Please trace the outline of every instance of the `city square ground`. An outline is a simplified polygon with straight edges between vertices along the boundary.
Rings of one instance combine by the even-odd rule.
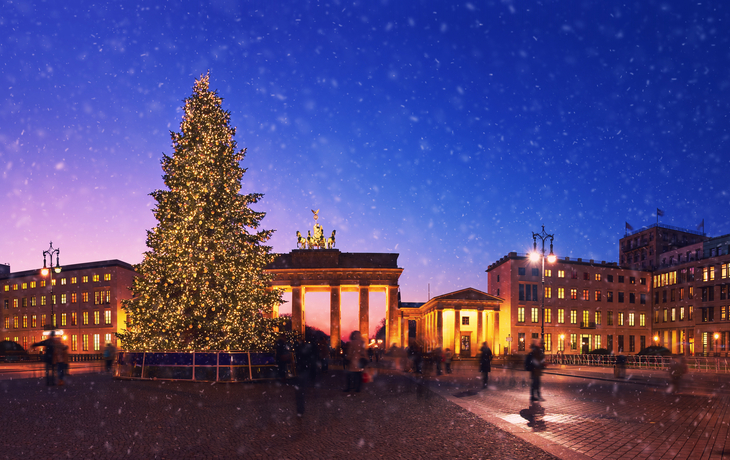
[[[10,378],[0,367],[0,397],[2,437],[0,458],[225,458],[490,458],[495,459],[730,458],[728,375],[694,373],[685,378],[684,386],[678,394],[668,394],[664,371],[629,370],[627,380],[613,378],[611,369],[567,367],[548,368],[543,380],[543,403],[529,404],[529,378],[525,371],[494,367],[487,390],[483,390],[474,366],[463,363],[451,375],[428,375],[425,379],[395,371],[382,371],[357,394],[342,392],[344,377],[339,369],[319,377],[315,387],[308,389],[304,417],[296,416],[294,387],[273,382],[228,384],[114,380],[94,367],[79,368],[62,387],[47,387],[40,377]]]

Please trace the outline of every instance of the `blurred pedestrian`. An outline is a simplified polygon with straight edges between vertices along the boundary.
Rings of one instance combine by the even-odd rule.
[[[50,337],[42,341],[32,344],[30,348],[44,347],[44,352],[42,356],[42,359],[45,364],[45,368],[46,382],[47,386],[51,386],[55,385],[54,351],[55,339],[54,341],[55,332],[51,330]]]
[[[113,361],[115,357],[116,353],[116,349],[111,342],[108,342],[105,347],[103,354],[103,358],[105,362],[105,368],[106,372],[111,372],[112,368]]]
[[[480,352],[480,371],[483,376],[483,381],[482,388],[484,389],[488,387],[489,374],[491,371],[491,363],[493,356],[491,349],[488,346],[486,342],[484,342],[481,347]]]
[[[286,342],[285,338],[282,335],[277,341],[275,347],[275,359],[277,367],[277,371],[278,377],[283,384],[286,381],[289,365],[292,361],[292,355],[290,346]]]
[[[359,331],[353,331],[350,336],[350,341],[347,346],[346,358],[347,360],[347,378],[345,392],[353,391],[360,392],[362,381],[362,373],[367,362],[363,341]]]
[[[58,385],[61,386],[65,384],[64,379],[67,374],[68,366],[68,357],[69,359],[68,349],[69,347],[63,343],[60,337],[55,337],[54,352],[54,361],[57,369],[58,377]]]
[[[545,364],[545,358],[543,350],[543,344],[541,340],[539,343],[532,343],[530,353],[526,356],[525,367],[530,373],[532,381],[530,392],[531,401],[544,401],[541,395],[541,377]]]
[[[679,391],[681,378],[686,374],[688,370],[688,366],[685,358],[682,354],[681,356],[673,358],[669,368],[670,380],[670,386],[667,390],[671,393],[675,393]]]
[[[452,373],[452,366],[453,354],[449,347],[445,351],[444,361],[445,363],[445,371],[448,375]]]
[[[432,356],[433,361],[435,364],[436,372],[437,376],[443,375],[442,374],[442,369],[443,355],[442,350],[439,346],[433,351]]]
[[[302,417],[305,410],[305,399],[307,389],[312,386],[315,380],[318,354],[317,350],[311,342],[305,342],[300,339],[295,348],[296,365],[295,394],[296,408],[298,417]]]

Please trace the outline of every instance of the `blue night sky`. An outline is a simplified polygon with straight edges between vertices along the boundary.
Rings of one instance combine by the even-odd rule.
[[[155,225],[149,192],[162,187],[161,154],[172,153],[169,131],[180,127],[182,99],[190,95],[195,78],[208,71],[236,127],[239,146],[248,148],[244,191],[266,194],[256,209],[268,212],[263,227],[277,229],[271,245],[277,253],[295,248],[295,232],[312,228],[312,209],[318,209],[326,234],[337,229],[337,247],[344,252],[397,252],[404,271],[400,284],[404,301],[427,301],[429,282],[432,296],[470,286],[485,290],[487,265],[511,251],[526,252],[541,224],[554,235],[557,255],[618,261],[618,243],[627,221],[636,228],[656,222],[656,207],[665,210],[664,223],[694,230],[703,218],[710,236],[730,233],[727,132],[730,88],[730,16],[723,2],[650,1],[612,2],[575,1],[383,2],[219,1],[77,3],[4,1],[0,15],[0,186],[2,230],[0,261],[15,271],[38,268],[50,240],[61,249],[61,264],[117,258],[134,264],[141,261],[147,230]]]

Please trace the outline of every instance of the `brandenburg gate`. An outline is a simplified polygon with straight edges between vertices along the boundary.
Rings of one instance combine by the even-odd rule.
[[[292,294],[292,330],[297,331],[304,335],[305,317],[305,292],[328,292],[330,296],[330,339],[332,348],[339,348],[341,343],[341,292],[357,292],[359,296],[359,329],[366,344],[368,340],[369,322],[369,292],[384,292],[386,296],[386,348],[393,343],[402,346],[401,339],[402,329],[400,325],[401,320],[398,309],[398,281],[403,269],[397,266],[398,254],[386,253],[344,253],[334,248],[335,244],[335,230],[326,241],[321,225],[317,223],[319,210],[313,212],[316,224],[305,238],[297,231],[297,249],[287,254],[278,254],[275,259],[264,271],[273,276],[271,286]],[[278,306],[274,313],[278,316]]]
[[[271,286],[292,294],[292,329],[304,335],[305,313],[305,304],[304,300],[306,292],[328,292],[330,296],[330,338],[332,348],[340,347],[341,292],[359,292],[359,329],[367,344],[369,325],[369,292],[386,292],[386,348],[393,342],[401,346],[398,307],[398,281],[403,269],[397,267],[398,254],[382,253],[343,253],[336,249],[304,249],[285,254],[279,254],[271,265],[267,267],[266,272],[273,275]]]

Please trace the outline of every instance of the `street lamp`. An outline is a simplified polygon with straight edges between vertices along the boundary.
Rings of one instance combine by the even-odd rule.
[[[719,350],[717,346],[717,342],[719,338],[719,333],[715,332],[717,333],[714,333],[715,349],[715,355],[718,356],[719,356]]]
[[[557,258],[553,251],[553,245],[554,235],[545,233],[543,224],[541,233],[532,232],[533,238],[533,251],[530,255],[530,260],[534,263],[541,261],[541,287],[542,291],[541,300],[541,339],[544,347],[544,342],[545,304],[544,300],[545,294],[544,290],[545,278],[545,242],[549,237],[550,241],[550,252],[547,258],[550,264],[555,263]],[[536,240],[539,238],[542,244],[540,253],[538,252]]]
[[[56,248],[54,249],[51,242],[48,250],[43,251],[44,262],[43,263],[43,268],[41,271],[42,276],[48,276],[49,279],[50,289],[51,317],[51,329],[55,329],[56,325],[54,319],[54,308],[53,285],[53,272],[59,274],[61,271],[61,267],[59,261],[59,257],[60,249]],[[53,265],[53,257],[54,253],[56,257],[56,266]],[[48,262],[48,268],[47,265],[47,260]]]

